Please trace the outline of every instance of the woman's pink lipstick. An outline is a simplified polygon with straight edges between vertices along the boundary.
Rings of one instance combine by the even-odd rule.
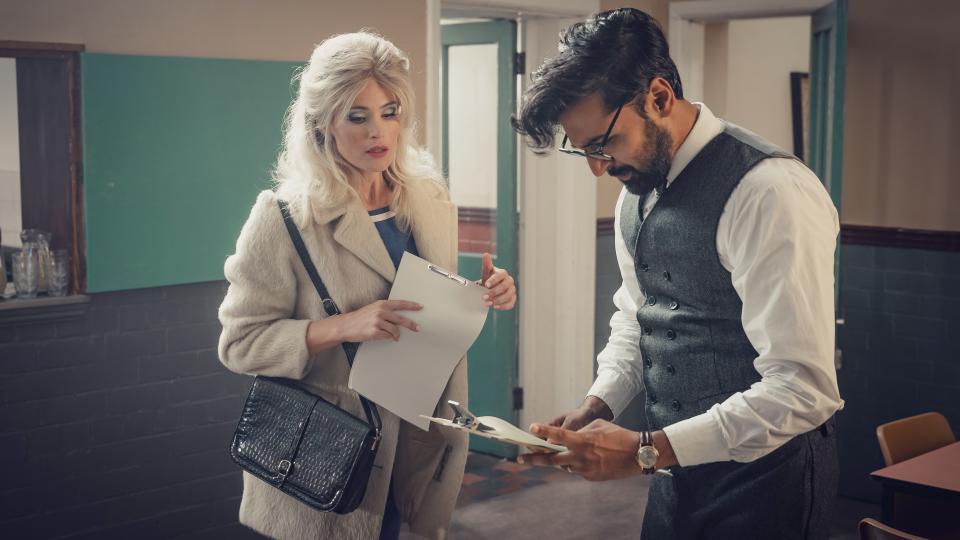
[[[380,158],[386,156],[389,151],[388,147],[382,146],[377,146],[368,150],[366,153],[371,156],[375,158]]]

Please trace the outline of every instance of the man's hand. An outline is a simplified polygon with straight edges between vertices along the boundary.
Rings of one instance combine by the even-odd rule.
[[[613,414],[609,406],[599,398],[594,396],[587,396],[583,403],[576,409],[557,417],[548,424],[554,427],[560,427],[567,430],[576,431],[581,429],[597,419],[608,420],[613,420]]]
[[[598,481],[622,478],[642,473],[635,457],[640,441],[640,434],[617,426],[608,421],[597,419],[579,431],[570,431],[559,427],[537,424],[531,425],[531,433],[566,447],[569,451],[549,454],[540,453],[522,455],[517,459],[525,464],[560,467],[569,472],[579,474],[588,480]]]
[[[536,435],[566,447],[567,452],[526,454],[518,457],[518,462],[540,466],[552,466],[561,468],[569,472],[579,474],[588,480],[606,480],[622,478],[643,473],[635,458],[640,442],[640,433],[617,426],[605,420],[594,420],[586,427],[576,432],[557,427],[534,423],[529,430]],[[655,468],[665,468],[678,464],[671,445],[663,431],[653,433],[654,445],[661,454]]]

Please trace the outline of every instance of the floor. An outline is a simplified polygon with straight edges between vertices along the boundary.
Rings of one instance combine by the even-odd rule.
[[[647,478],[639,477],[601,483],[589,482],[557,470],[520,465],[514,462],[480,454],[470,453],[463,484],[450,531],[450,539],[475,540],[487,539],[494,540],[540,537],[552,540],[601,538],[605,539],[638,538],[646,500]],[[838,497],[831,540],[855,540],[857,523],[864,517],[879,517],[878,505]]]

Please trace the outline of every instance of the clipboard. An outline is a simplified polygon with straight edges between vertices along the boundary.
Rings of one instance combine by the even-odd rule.
[[[428,430],[430,422],[427,418],[432,415],[455,368],[479,335],[488,315],[489,309],[482,297],[488,292],[482,285],[442,268],[411,253],[404,252],[389,296],[390,300],[406,300],[420,303],[424,308],[419,311],[404,311],[399,313],[421,326],[418,333],[401,327],[399,341],[388,340],[364,342],[359,348],[350,372],[348,387],[421,429]]]
[[[443,426],[466,431],[470,434],[535,450],[543,450],[551,452],[562,452],[567,451],[566,447],[550,443],[499,418],[490,416],[477,417],[466,408],[455,401],[449,400],[448,404],[454,409],[454,418],[450,420],[442,418],[423,416],[425,419]]]

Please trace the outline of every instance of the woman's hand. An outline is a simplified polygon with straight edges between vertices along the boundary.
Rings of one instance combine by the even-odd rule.
[[[306,343],[311,354],[338,346],[344,342],[359,342],[392,339],[396,341],[400,336],[400,327],[405,327],[415,332],[419,331],[419,326],[411,320],[398,314],[397,311],[416,311],[423,309],[421,305],[413,302],[397,300],[380,300],[352,312],[310,322],[307,328]]]
[[[487,305],[499,310],[508,310],[514,307],[517,299],[516,288],[514,278],[509,275],[505,269],[496,268],[493,264],[493,259],[491,253],[484,253],[482,260],[482,275],[481,284],[490,291],[482,297]]]
[[[398,311],[418,311],[422,309],[422,305],[414,302],[399,300],[380,300],[367,305],[352,312],[337,316],[339,329],[338,336],[341,342],[358,342],[392,339],[396,342],[400,337],[400,326],[415,332],[419,332],[419,326],[413,321],[399,314]]]

